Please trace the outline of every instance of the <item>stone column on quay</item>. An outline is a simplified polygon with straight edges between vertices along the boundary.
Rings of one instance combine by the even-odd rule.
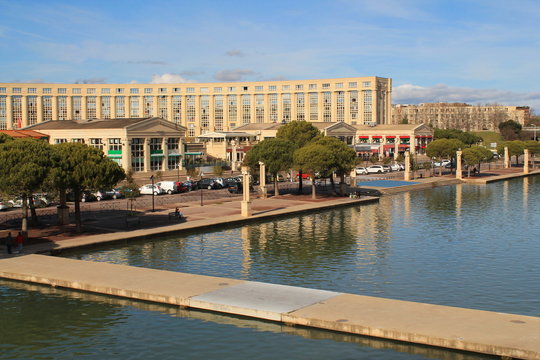
[[[242,173],[243,198],[241,204],[241,216],[248,217],[250,217],[252,214],[250,198],[249,186],[250,176],[249,172],[248,167],[244,166],[243,165],[241,169]]]
[[[462,180],[462,152],[463,151],[459,150],[456,153],[456,179]]]
[[[259,162],[260,170],[260,188],[261,196],[263,199],[267,198],[266,179],[266,172],[265,165],[263,162]]]
[[[144,144],[143,142],[144,150],[144,170],[145,172],[149,172],[151,171],[150,166],[150,138],[144,138]]]
[[[525,174],[529,174],[529,149],[524,149],[524,164],[523,173]]]
[[[405,153],[405,167],[404,180],[406,181],[410,181],[411,179],[410,159],[410,153],[411,152],[407,151]]]
[[[508,146],[504,147],[504,168],[509,168],[510,166],[510,161],[508,147],[506,147]]]
[[[122,168],[127,172],[130,170],[131,166],[131,147],[130,140],[127,138],[123,138],[122,141],[122,158],[121,162],[122,164]]]

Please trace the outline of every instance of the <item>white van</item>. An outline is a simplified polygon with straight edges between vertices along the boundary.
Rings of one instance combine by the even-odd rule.
[[[177,183],[174,181],[162,181],[155,184],[162,188],[161,189],[168,194],[176,193],[177,191]]]

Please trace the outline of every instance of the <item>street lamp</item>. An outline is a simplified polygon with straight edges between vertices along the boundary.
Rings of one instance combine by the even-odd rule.
[[[155,212],[155,205],[154,198],[155,194],[154,181],[154,175],[151,175],[150,180],[151,178],[152,190],[152,212]]]

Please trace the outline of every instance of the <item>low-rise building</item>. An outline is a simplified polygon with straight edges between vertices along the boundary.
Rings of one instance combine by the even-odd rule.
[[[148,117],[146,118],[137,118],[78,120],[48,121],[27,127],[25,131],[32,130],[48,135],[50,144],[56,144],[66,142],[75,142],[84,143],[90,146],[101,149],[105,155],[115,161],[127,171],[131,169],[137,172],[164,171],[182,168],[182,161],[184,154],[184,143],[186,128],[157,117]]]

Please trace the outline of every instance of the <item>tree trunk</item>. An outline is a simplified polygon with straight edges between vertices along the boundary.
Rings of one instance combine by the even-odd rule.
[[[29,203],[31,216],[31,225],[33,226],[37,226],[39,223],[35,206],[34,199],[33,195],[30,195],[29,199]]]
[[[312,199],[316,199],[316,188],[315,181],[316,180],[312,179]]]
[[[442,161],[440,162],[439,163],[440,166],[439,167],[439,176],[442,176],[442,167]]]
[[[28,223],[27,219],[28,213],[27,198],[26,194],[22,194],[22,220],[21,229],[23,237],[26,239],[28,238]]]
[[[279,195],[279,191],[278,184],[277,176],[278,175],[274,176],[274,196],[278,196]]]
[[[345,187],[346,189],[345,175],[343,172],[340,176],[340,194],[341,196],[345,196]]]
[[[76,189],[74,189],[75,203],[75,211],[76,231],[77,233],[81,233],[82,231],[81,215],[80,208],[80,200],[81,194],[80,190]]]
[[[64,189],[60,189],[59,192],[59,205],[57,208],[57,224],[61,226],[69,224],[69,207],[66,205],[67,201],[66,194],[66,190]],[[67,212],[67,216],[66,214],[65,212]]]
[[[335,189],[335,184],[333,176],[333,174],[331,174],[329,178],[331,183],[331,192],[333,195],[336,194]]]
[[[302,178],[303,178],[302,174],[303,176],[302,170],[299,170],[298,175],[299,173],[299,181],[298,194],[301,195],[302,193],[302,187],[303,183]]]
[[[470,166],[468,166],[467,169],[467,175],[468,173],[467,177],[470,178]]]

